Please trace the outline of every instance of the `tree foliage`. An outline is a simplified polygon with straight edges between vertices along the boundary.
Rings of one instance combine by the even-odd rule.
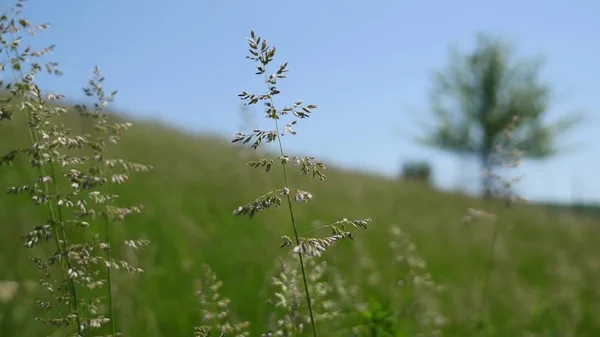
[[[453,49],[449,66],[445,69],[436,73],[433,89],[431,93],[431,110],[437,123],[430,133],[418,140],[423,144],[463,155],[474,155],[478,157],[484,170],[490,171],[496,166],[488,161],[489,156],[502,136],[502,131],[516,114],[521,119],[514,131],[514,139],[519,149],[524,152],[524,156],[532,158],[545,158],[558,153],[558,136],[576,125],[581,119],[581,115],[569,114],[549,124],[543,120],[548,110],[552,92],[550,85],[540,80],[541,63],[539,59],[514,61],[514,48],[503,40],[478,34],[475,49],[471,53],[462,54]],[[483,187],[485,193],[487,184],[484,178]]]

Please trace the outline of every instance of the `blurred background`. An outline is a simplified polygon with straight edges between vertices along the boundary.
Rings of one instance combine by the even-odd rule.
[[[526,161],[522,169],[525,176],[520,187],[533,200],[595,202],[599,197],[595,169],[599,151],[591,139],[598,122],[596,92],[598,71],[597,26],[594,15],[599,5],[592,1],[567,2],[389,1],[349,4],[343,1],[287,3],[271,2],[181,1],[175,5],[160,1],[94,2],[63,1],[55,3],[32,2],[26,11],[33,22],[51,22],[52,28],[35,39],[37,44],[57,44],[53,59],[60,63],[65,75],[41,83],[75,101],[83,98],[81,87],[94,65],[100,66],[109,84],[120,91],[115,110],[155,119],[197,132],[209,132],[229,137],[240,130],[240,102],[236,96],[240,91],[261,88],[245,55],[249,30],[253,29],[277,48],[280,62],[289,61],[291,79],[282,83],[282,102],[298,99],[313,102],[321,108],[312,122],[302,126],[303,139],[289,138],[287,146],[293,152],[313,154],[333,164],[395,176],[404,160],[426,160],[439,169],[432,174],[436,187],[476,192],[480,172],[473,160],[415,144],[414,138],[428,132],[437,119],[431,114],[431,94],[436,84],[435,74],[452,66],[451,50],[455,49],[465,57],[477,51],[479,34],[513,45],[507,67],[533,61],[541,61],[537,83],[549,89],[541,119],[545,124],[573,114],[585,114],[585,121],[559,139],[560,154],[543,161]],[[252,113],[258,126],[263,125],[262,115],[255,108]],[[357,140],[354,144],[340,140],[351,135]]]

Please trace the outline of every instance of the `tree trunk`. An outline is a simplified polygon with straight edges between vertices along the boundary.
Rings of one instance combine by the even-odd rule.
[[[481,156],[481,170],[482,168],[481,176],[481,182],[482,196],[484,200],[490,200],[493,196],[493,179],[489,176],[492,172],[492,165],[490,161],[490,157],[491,151],[489,147],[485,147],[487,148],[482,149],[480,154]]]

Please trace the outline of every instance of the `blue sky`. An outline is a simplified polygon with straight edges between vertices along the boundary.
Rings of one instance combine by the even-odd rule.
[[[57,48],[51,59],[59,62],[65,76],[40,80],[46,88],[65,94],[72,100],[82,99],[81,86],[86,83],[94,65],[99,65],[107,79],[106,86],[120,91],[114,108],[128,113],[154,118],[195,131],[206,131],[231,136],[243,126],[238,95],[241,90],[264,90],[259,78],[253,74],[253,64],[246,59],[248,30],[253,29],[279,49],[277,63],[289,61],[289,78],[279,84],[283,93],[278,101],[283,105],[299,99],[319,105],[312,118],[298,123],[298,136],[285,138],[286,145],[291,152],[314,155],[332,164],[395,176],[403,160],[428,159],[434,166],[436,183],[443,188],[477,189],[479,171],[475,162],[456,158],[452,155],[414,145],[410,138],[421,131],[421,124],[430,122],[427,97],[433,72],[447,64],[450,45],[466,51],[473,47],[477,32],[493,34],[513,42],[520,57],[544,55],[543,77],[554,85],[556,97],[548,118],[583,110],[587,115],[587,122],[564,139],[569,150],[559,157],[541,162],[525,162],[520,171],[524,176],[518,189],[533,200],[567,200],[600,201],[600,181],[596,173],[600,168],[600,151],[594,132],[599,127],[600,59],[600,25],[597,20],[600,2],[591,0],[565,1],[488,1],[458,0],[450,1],[402,0],[343,1],[337,0],[267,1],[183,0],[172,3],[154,0],[100,1],[63,0],[55,1],[29,0],[24,15],[35,23],[49,22],[53,27],[35,39],[35,45],[56,44]],[[266,126],[259,110],[253,109],[256,126]]]

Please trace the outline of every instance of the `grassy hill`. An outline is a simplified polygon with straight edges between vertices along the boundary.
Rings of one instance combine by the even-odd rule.
[[[375,176],[332,168],[325,183],[293,174],[291,183],[315,195],[309,203],[296,205],[297,215],[303,234],[313,228],[315,221],[331,222],[344,218],[352,219],[373,218],[372,227],[357,234],[355,241],[340,241],[324,254],[331,274],[340,276],[358,288],[358,300],[373,299],[397,309],[421,299],[422,311],[408,312],[400,324],[407,337],[428,311],[439,311],[448,320],[442,329],[444,336],[478,336],[477,324],[492,232],[492,223],[483,221],[464,226],[460,222],[468,207],[484,209],[499,215],[495,264],[490,279],[483,312],[490,322],[490,334],[496,336],[600,336],[600,292],[600,253],[597,224],[591,218],[580,218],[531,206],[519,206],[511,209],[455,194],[443,194],[416,184],[394,181]],[[135,176],[118,191],[125,204],[143,203],[146,211],[115,227],[115,242],[142,237],[153,243],[133,256],[123,248],[116,248],[116,254],[128,254],[146,272],[138,276],[121,273],[117,276],[116,303],[119,324],[124,336],[191,336],[195,325],[201,325],[202,309],[195,294],[206,262],[224,283],[221,293],[231,299],[230,309],[236,318],[250,321],[254,337],[265,331],[273,307],[266,301],[272,294],[271,281],[277,270],[279,256],[289,256],[289,250],[280,247],[280,235],[292,235],[285,207],[259,213],[253,220],[232,215],[233,210],[270,190],[283,187],[280,168],[266,174],[243,165],[253,153],[241,151],[224,140],[186,133],[154,123],[138,121],[124,137],[120,146],[111,150],[113,156],[153,165],[153,171]],[[35,302],[40,291],[36,283],[40,276],[18,238],[45,219],[46,209],[31,207],[25,197],[0,195],[0,281],[16,281],[20,288],[11,296],[0,296],[0,336],[40,336],[43,328],[31,318],[37,313]],[[397,255],[389,244],[397,238],[390,232],[393,225],[410,235],[434,280],[445,289],[438,294],[427,294],[417,286],[402,288],[397,282],[409,274],[395,264]],[[0,153],[29,144],[24,120],[0,122]],[[18,161],[11,167],[0,167],[1,188],[24,183],[35,175],[26,162]],[[72,128],[85,130],[91,126],[75,116],[65,120]],[[334,331],[324,324],[320,328],[323,336],[335,336]]]

